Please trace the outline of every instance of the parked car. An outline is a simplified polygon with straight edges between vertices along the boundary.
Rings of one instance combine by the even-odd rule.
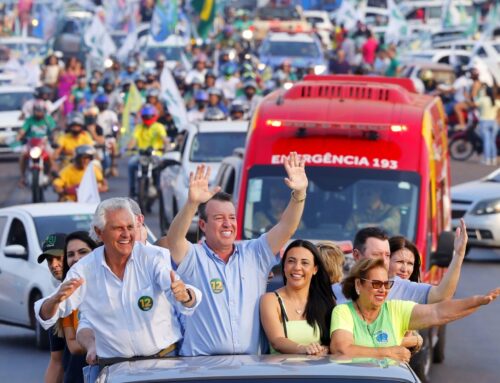
[[[315,74],[321,74],[326,73],[327,67],[327,62],[323,53],[321,45],[318,38],[312,34],[300,33],[275,32],[268,35],[261,45],[258,52],[261,64],[276,69],[286,60],[290,61],[293,68],[303,72],[310,67],[314,67]]]
[[[195,171],[197,166],[204,163],[211,167],[211,176],[210,183],[213,183],[223,158],[230,155],[236,147],[244,147],[245,143],[248,121],[218,121],[214,122],[204,121],[197,126],[193,126],[188,131],[180,151],[171,152],[167,155],[171,163],[160,173],[160,191],[159,195],[160,207],[160,227],[163,233],[179,210],[187,201],[190,172]],[[190,227],[191,234],[197,231],[197,216]]]
[[[452,224],[454,228],[459,227],[459,218],[464,218],[466,223],[470,246],[500,247],[500,169],[498,169],[481,179],[453,186],[451,189],[452,205]]]
[[[220,186],[222,191],[233,196],[233,204],[237,207],[242,170],[245,148],[236,148],[232,155],[224,158],[215,177],[214,185]]]
[[[408,365],[388,359],[359,358],[355,359],[338,359],[330,355],[321,357],[302,355],[226,355],[154,359],[121,363],[104,368],[97,380],[98,383],[133,382],[180,382],[189,383],[206,381],[213,383],[233,383],[237,382],[254,383],[274,383],[291,382],[295,383],[326,382],[336,383],[347,382],[359,383],[378,382],[416,383],[420,381]]]
[[[27,101],[33,98],[34,90],[33,88],[25,86],[6,85],[0,87],[0,157],[13,154],[14,152],[9,144],[14,140],[17,133],[23,124],[24,121],[20,119],[23,104]]]
[[[53,292],[59,283],[51,276],[46,261],[39,265],[36,258],[42,253],[41,244],[49,234],[57,232],[68,233],[78,230],[88,230],[96,207],[96,204],[66,203],[46,203],[21,205],[0,209],[0,322],[36,329],[36,345],[41,348],[48,348],[48,338],[46,333],[36,321],[33,310],[33,305],[35,301]]]
[[[92,21],[93,15],[91,12],[80,10],[82,11],[73,11],[66,13],[63,19],[57,24],[58,28],[55,34],[53,44],[53,50],[62,52],[65,59],[71,57],[75,57],[82,62],[86,62],[86,54],[88,49],[84,43],[84,36],[85,32]]]
[[[425,61],[435,63],[448,64],[454,66],[465,66],[469,64],[471,56],[472,56],[470,51],[453,49],[427,49],[429,50],[410,51],[405,53],[401,58],[401,63],[403,64],[410,63],[416,61]]]

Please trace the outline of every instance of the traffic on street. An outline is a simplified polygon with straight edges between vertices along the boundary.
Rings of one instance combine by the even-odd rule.
[[[243,381],[280,382],[342,381],[459,382],[497,381],[500,334],[495,328],[500,306],[500,169],[497,165],[500,128],[500,0],[415,1],[411,0],[150,0],[110,1],[86,0],[6,0],[0,8],[0,381],[39,382]]]

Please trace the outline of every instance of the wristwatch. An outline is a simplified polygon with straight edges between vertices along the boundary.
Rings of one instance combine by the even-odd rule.
[[[180,303],[184,305],[187,304],[193,300],[193,296],[190,290],[191,289],[186,289],[187,293],[189,297],[189,299],[185,301],[184,301]]]

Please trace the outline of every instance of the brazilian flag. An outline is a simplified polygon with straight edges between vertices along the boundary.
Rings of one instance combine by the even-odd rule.
[[[208,35],[212,29],[214,21],[216,10],[216,0],[192,0],[192,6],[195,11],[195,13],[199,16],[198,21],[199,19],[197,28],[198,34],[202,39],[207,39]]]

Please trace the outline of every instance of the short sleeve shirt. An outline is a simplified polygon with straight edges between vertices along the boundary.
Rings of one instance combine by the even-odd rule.
[[[92,138],[88,132],[82,132],[76,137],[69,133],[63,135],[59,138],[58,143],[60,148],[62,148],[63,153],[69,156],[73,156],[77,147],[83,145],[89,145],[93,146],[94,142]]]
[[[166,132],[164,126],[159,123],[153,123],[151,126],[147,127],[142,124],[136,126],[134,133],[134,137],[137,143],[137,147],[140,149],[147,149],[151,147],[156,150],[164,148],[164,144],[163,140],[166,136]]]
[[[260,343],[260,329],[259,302],[260,298],[266,291],[268,275],[272,267],[279,261],[279,257],[273,255],[268,243],[266,233],[257,239],[236,243],[234,251],[226,264],[208,247],[206,243],[191,245],[186,256],[178,267],[177,271],[186,283],[194,285],[202,291],[204,298],[192,316],[186,317],[184,322],[185,332],[180,354],[186,356],[221,354],[258,354]]]
[[[38,120],[33,117],[26,119],[21,129],[26,133],[26,138],[44,138],[49,136],[54,128],[55,128],[56,124],[54,120],[51,116],[46,116],[42,119]]]
[[[79,185],[84,175],[86,169],[81,169],[77,168],[74,164],[69,164],[60,171],[59,177],[54,180],[53,183],[54,186],[58,186],[62,188],[77,186]],[[104,178],[101,169],[91,163],[89,166],[94,166],[94,170],[97,182],[98,183],[102,183]],[[68,198],[76,200],[76,197],[72,195],[69,195]]]
[[[352,302],[345,304],[337,305],[332,312],[330,334],[339,329],[351,332],[354,338],[354,344],[359,346],[374,347],[387,347],[400,345],[403,338],[409,326],[412,311],[416,303],[408,301],[392,300],[384,303],[378,316],[375,321],[369,324],[362,319],[356,311]]]

